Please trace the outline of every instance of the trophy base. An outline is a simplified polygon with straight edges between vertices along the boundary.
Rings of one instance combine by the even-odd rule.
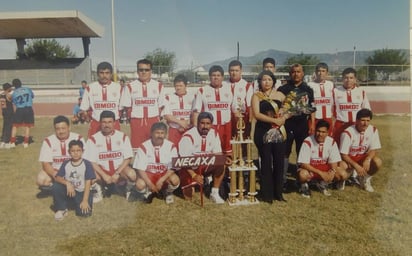
[[[241,200],[237,198],[232,203],[229,199],[228,202],[229,206],[244,205],[253,205],[261,203],[254,197],[254,201],[251,201],[249,197],[245,196],[243,200]]]

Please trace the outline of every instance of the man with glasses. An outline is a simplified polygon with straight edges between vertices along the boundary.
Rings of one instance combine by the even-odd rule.
[[[142,59],[137,61],[137,65],[138,79],[128,84],[124,92],[125,96],[130,99],[124,107],[128,108],[128,112],[130,116],[131,144],[134,150],[138,148],[140,144],[147,140],[151,137],[150,129],[153,124],[160,121],[160,115],[161,111],[164,106],[164,96],[163,85],[159,82],[151,78],[152,72],[152,62],[147,59]]]

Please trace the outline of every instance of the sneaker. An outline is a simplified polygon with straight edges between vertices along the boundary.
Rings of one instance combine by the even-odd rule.
[[[8,149],[15,148],[16,144],[15,146],[15,143],[10,143],[6,144],[5,148]]]
[[[166,204],[170,204],[174,203],[174,197],[172,193],[167,193],[165,199]]]
[[[102,201],[103,199],[103,195],[101,191],[99,192],[98,193],[97,191],[93,193],[93,203],[97,203]]]
[[[321,181],[317,183],[316,184],[317,187],[323,195],[327,196],[331,196],[331,194],[329,190],[328,189],[328,184],[323,181]]]
[[[1,142],[0,145],[0,149],[1,149],[5,148],[6,144],[7,143]]]
[[[300,192],[302,196],[306,198],[310,198],[311,196],[311,192],[307,183],[305,183],[301,185],[301,187]]]
[[[337,181],[336,184],[336,189],[341,191],[345,189],[345,185],[346,181],[344,180],[340,180],[342,181]]]
[[[94,183],[92,187],[93,199],[93,203],[97,203],[103,200],[103,195],[101,187],[99,184],[95,183],[95,185]]]
[[[371,178],[373,177],[369,176],[367,177],[358,177],[363,179],[360,179],[361,188],[367,191],[368,192],[372,192],[370,193],[374,192],[374,189],[371,184]]]
[[[155,195],[154,193],[148,191],[148,193],[147,191],[144,195],[144,202],[147,204],[151,204]]]
[[[28,143],[23,143],[23,146],[24,148],[28,148]]]
[[[56,221],[60,221],[64,219],[64,216],[65,218],[68,214],[68,210],[66,209],[64,210],[59,210],[55,212],[55,216],[54,216]]]
[[[216,203],[217,204],[224,204],[225,202],[220,196],[218,193],[211,193],[210,196],[210,200]]]

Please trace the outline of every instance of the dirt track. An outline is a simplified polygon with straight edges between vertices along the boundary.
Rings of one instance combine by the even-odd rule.
[[[375,114],[406,114],[410,113],[411,107],[409,101],[371,101],[371,105],[372,109]],[[34,111],[37,116],[46,116],[65,115],[69,116],[72,115],[72,111],[75,103],[34,103]]]

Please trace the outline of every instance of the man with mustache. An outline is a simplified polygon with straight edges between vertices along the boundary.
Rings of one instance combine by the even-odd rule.
[[[351,172],[355,172],[356,176],[361,188],[369,192],[374,192],[374,189],[371,185],[371,181],[372,175],[374,175],[382,165],[382,160],[377,156],[377,152],[381,147],[378,130],[374,126],[370,124],[373,115],[371,110],[364,108],[357,112],[355,124],[349,127],[342,133],[341,137],[340,151],[342,159],[344,163],[343,167]]]
[[[200,112],[197,118],[197,126],[192,128],[185,133],[179,143],[179,152],[180,156],[190,156],[214,154],[222,154],[221,142],[217,131],[212,127],[213,119],[213,115],[208,112]],[[182,187],[192,183],[194,181],[203,187],[204,181],[204,177],[209,176],[213,176],[213,185],[210,197],[212,201],[218,204],[223,204],[225,201],[219,196],[219,188],[222,182],[224,175],[224,171],[223,166],[202,166],[195,168],[188,168],[180,170],[179,174],[180,176]],[[190,187],[183,189],[184,199],[191,200],[193,192],[193,187]]]
[[[136,183],[138,198],[144,198],[145,203],[151,203],[154,194],[164,193],[165,199],[166,204],[170,204],[174,202],[173,191],[179,186],[180,182],[179,178],[172,169],[172,158],[177,156],[177,150],[175,145],[170,141],[166,139],[167,135],[167,127],[165,123],[161,122],[157,122],[152,125],[150,130],[151,134],[151,138],[142,143],[137,150],[133,166],[137,171],[138,175]]]

